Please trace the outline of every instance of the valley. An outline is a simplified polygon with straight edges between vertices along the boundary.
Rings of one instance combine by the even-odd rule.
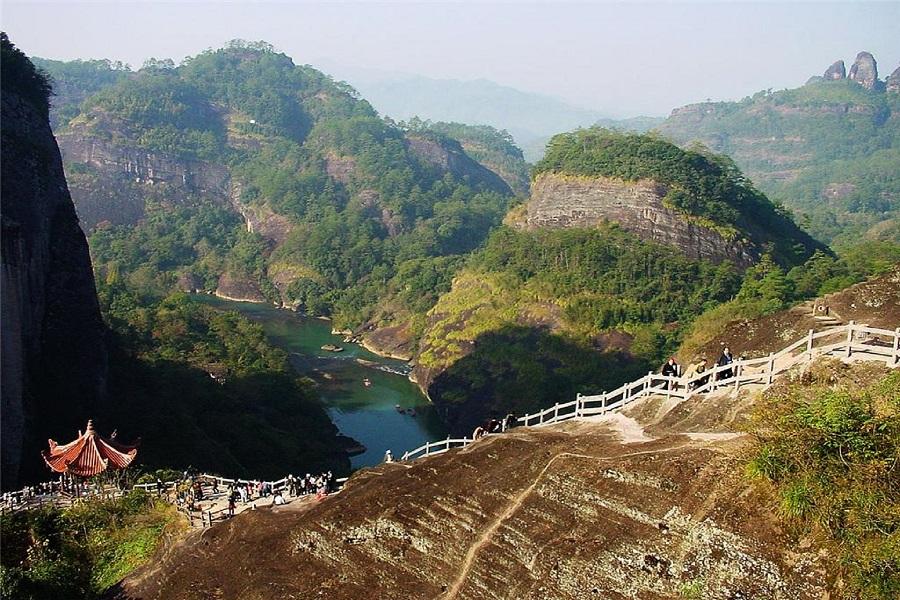
[[[118,60],[31,60],[2,33],[3,491],[26,489],[3,500],[0,592],[4,597],[105,599],[328,597],[419,598],[802,599],[885,600],[899,593],[898,530],[900,249],[897,174],[900,74],[880,75],[874,55],[861,51],[849,68],[840,60],[798,88],[759,92],[738,102],[702,102],[674,109],[666,120],[639,117],[621,121],[499,85],[422,78],[367,94],[267,42],[236,40],[174,59],[149,58],[138,70]],[[311,484],[303,500],[270,483],[286,474],[329,473],[347,485]],[[97,439],[91,420],[109,448],[138,459],[131,465],[88,455]],[[234,512],[239,477],[259,497]],[[211,501],[195,472],[222,475]],[[46,497],[47,467],[65,474]],[[81,477],[102,485],[82,497]]]
[[[297,373],[316,382],[316,390],[330,417],[341,433],[365,446],[365,452],[351,456],[352,468],[371,467],[383,461],[386,450],[391,450],[396,457],[405,451],[446,436],[446,428],[436,414],[434,408],[414,384],[408,381],[409,367],[404,361],[385,359],[351,343],[345,343],[342,336],[331,334],[331,323],[318,319],[304,318],[288,311],[263,304],[230,302],[200,295],[197,300],[222,310],[237,311],[262,327],[270,343],[288,353],[288,360]],[[331,344],[343,349],[338,353],[324,351],[321,346]]]

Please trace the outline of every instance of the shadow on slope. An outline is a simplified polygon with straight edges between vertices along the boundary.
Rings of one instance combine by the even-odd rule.
[[[519,416],[575,399],[577,393],[591,394],[613,389],[646,373],[649,367],[645,361],[621,350],[601,350],[585,342],[550,332],[547,328],[508,325],[477,337],[471,352],[438,375],[428,388],[429,395],[454,436],[469,435],[485,418],[500,418],[511,412]]]

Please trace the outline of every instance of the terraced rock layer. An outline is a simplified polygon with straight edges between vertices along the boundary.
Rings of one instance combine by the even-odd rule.
[[[463,450],[405,464],[390,464],[356,474],[342,493],[309,508],[295,506],[250,512],[196,535],[155,565],[129,578],[118,591],[117,598],[317,598],[605,598],[680,598],[685,590],[705,598],[822,598],[827,592],[828,578],[814,548],[791,547],[764,500],[747,486],[734,457],[742,442],[729,436],[670,435],[657,439],[631,435],[623,439],[603,423],[583,421],[485,439]]]

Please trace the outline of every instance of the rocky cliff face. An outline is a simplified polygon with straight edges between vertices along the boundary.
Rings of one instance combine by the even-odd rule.
[[[897,67],[886,80],[886,91],[891,92],[900,92],[900,67]]]
[[[717,262],[729,259],[742,267],[747,267],[759,257],[759,249],[750,242],[742,240],[727,241],[721,233],[703,225],[693,222],[680,213],[663,205],[662,200],[667,190],[664,186],[649,180],[630,182],[601,177],[579,177],[556,174],[542,174],[533,182],[531,198],[526,205],[526,212],[515,225],[530,229],[544,227],[593,227],[605,221],[614,222],[642,239],[675,247],[689,257]]]
[[[407,146],[417,158],[441,170],[470,181],[472,183],[480,183],[500,193],[511,194],[512,190],[500,176],[470,158],[461,147],[458,142],[450,141],[439,143],[427,137],[410,134],[406,139]]]
[[[77,218],[63,172],[59,151],[50,128],[45,105],[34,99],[34,92],[8,73],[7,68],[30,69],[28,61],[3,36],[2,151],[2,485],[5,490],[37,475],[46,476],[38,452],[49,436],[70,435],[90,417],[90,410],[103,395],[106,373],[103,326],[99,310],[87,244]]]
[[[201,161],[184,159],[117,142],[108,141],[74,127],[58,137],[61,152],[66,163],[72,186],[72,196],[83,225],[90,229],[103,222],[119,225],[136,223],[143,215],[147,201],[154,198],[173,203],[191,203],[200,197],[226,204],[230,196],[230,174],[226,167]]]
[[[850,70],[849,75],[849,79],[855,81],[867,89],[874,89],[878,83],[878,78],[877,65],[873,55],[868,52],[860,52]]]
[[[827,69],[823,75],[824,80],[843,80],[846,76],[846,72],[845,65],[843,60],[838,60]]]

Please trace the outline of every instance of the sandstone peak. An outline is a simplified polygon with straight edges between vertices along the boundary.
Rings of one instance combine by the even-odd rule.
[[[900,92],[900,65],[888,77],[886,81],[886,90],[889,92]]]
[[[850,70],[849,79],[855,81],[867,89],[874,89],[878,82],[877,64],[872,54],[864,51],[858,54],[854,63]]]
[[[843,60],[837,60],[824,72],[823,77],[824,80],[842,80],[846,78],[846,68]]]

